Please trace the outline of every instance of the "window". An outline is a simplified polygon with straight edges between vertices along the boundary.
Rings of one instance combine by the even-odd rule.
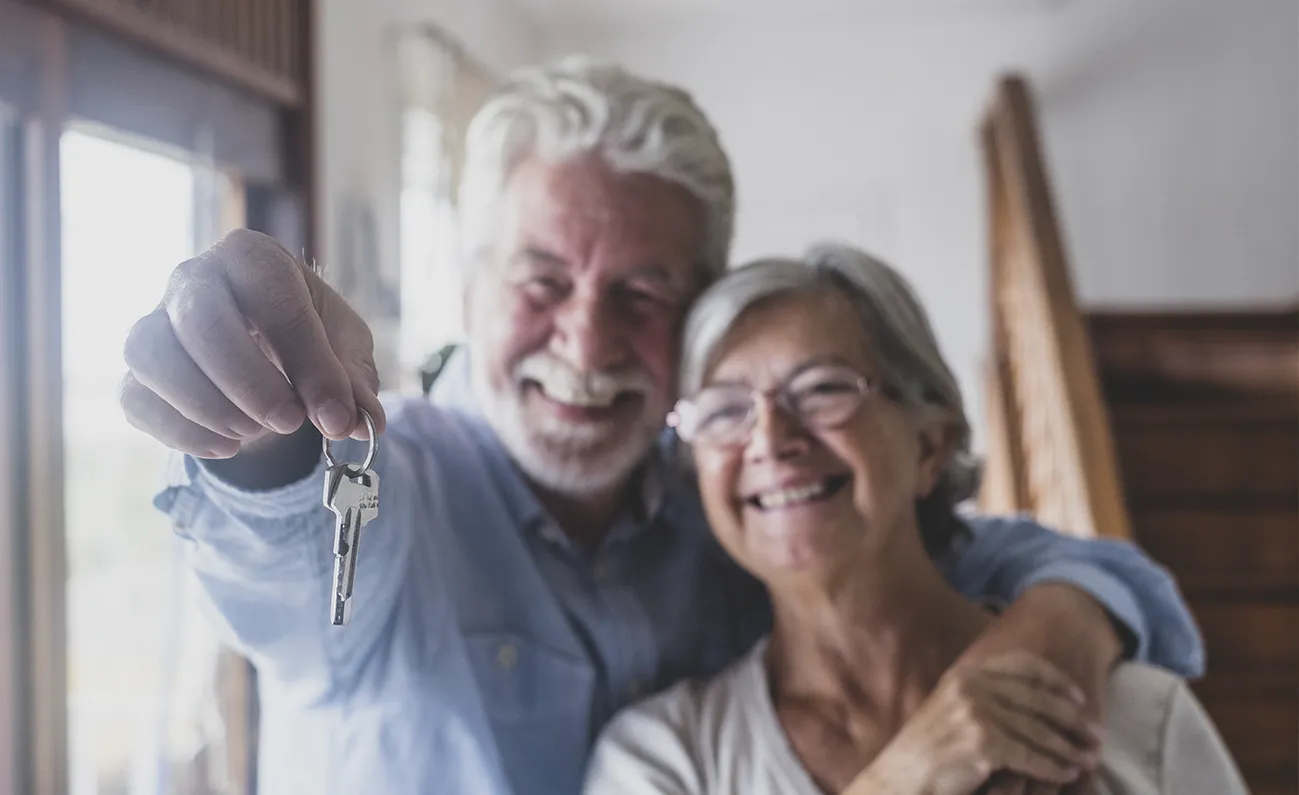
[[[196,42],[208,29],[182,31],[164,16],[136,22],[155,5],[124,4],[114,19],[164,49],[199,53],[199,68],[183,68],[151,48],[125,44],[101,26],[58,13],[60,4],[0,1],[0,112],[0,168],[0,447],[0,579],[8,588],[0,597],[0,777],[0,791],[94,795],[247,795],[253,791],[256,750],[256,679],[248,663],[220,645],[199,616],[165,516],[151,507],[166,452],[127,424],[116,405],[125,331],[157,301],[169,271],[232,226],[246,223],[309,249],[308,144],[300,83],[308,79],[305,60],[282,48],[276,70],[226,57],[217,80],[201,64],[222,46],[219,37]],[[279,31],[303,21],[308,3],[280,4]],[[273,40],[257,31],[271,20],[260,17],[243,32],[266,45]]]
[[[487,97],[494,82],[490,74],[438,31],[422,28],[403,33],[398,39],[397,56],[403,91],[400,220],[401,289],[399,363],[403,388],[419,384],[421,372],[443,346],[463,338],[461,248],[457,190],[463,155],[463,143],[468,124]]]
[[[447,133],[443,123],[433,111],[424,107],[409,107],[403,113],[402,190],[400,204],[401,256],[401,328],[399,357],[404,387],[409,388],[429,357],[446,344],[460,340],[462,333],[462,287],[459,270],[458,219],[450,170],[444,154],[443,136]]]
[[[194,255],[228,227],[242,223],[235,200],[240,189],[229,177],[188,161],[81,129],[65,131],[61,140],[63,413],[64,425],[69,782],[71,795],[212,795],[236,792],[230,779],[230,743],[244,742],[243,724],[227,722],[220,693],[222,661],[228,658],[200,614],[166,517],[150,505],[168,456],[166,449],[128,425],[117,403],[117,386],[123,374],[121,347],[133,322],[153,309],[174,266]]]

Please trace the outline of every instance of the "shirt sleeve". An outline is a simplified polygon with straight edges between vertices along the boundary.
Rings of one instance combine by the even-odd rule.
[[[291,698],[302,703],[328,703],[352,692],[363,668],[392,630],[391,620],[409,565],[418,495],[415,460],[395,434],[385,434],[372,467],[380,479],[379,514],[362,529],[351,619],[347,626],[333,626],[329,617],[332,588],[335,515],[324,504],[324,456],[308,477],[284,487],[265,491],[244,491],[219,479],[194,458],[177,456],[168,484],[155,498],[154,505],[169,516],[190,570],[197,580],[204,610],[212,616],[224,639],[255,663],[261,671],[281,683]],[[340,460],[361,461],[366,443],[348,441],[335,445]]]
[[[972,535],[943,566],[952,585],[969,597],[990,597],[1011,602],[1032,586],[1048,582],[1065,582],[1089,593],[1128,632],[1135,643],[1133,658],[1159,666],[1186,677],[1198,677],[1204,674],[1204,652],[1202,636],[1172,576],[1131,542],[1107,539],[1082,539],[1055,532],[1026,517],[966,517]]]

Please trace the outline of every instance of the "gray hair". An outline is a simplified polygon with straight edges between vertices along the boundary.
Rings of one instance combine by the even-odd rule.
[[[975,494],[979,486],[980,466],[970,450],[970,428],[958,382],[943,357],[925,311],[907,280],[897,271],[862,251],[840,244],[820,244],[812,247],[801,259],[783,258],[762,259],[737,268],[712,286],[696,301],[686,322],[679,386],[687,396],[699,390],[727,333],[744,314],[756,306],[788,294],[833,290],[850,300],[860,320],[863,337],[881,369],[880,375],[907,409],[922,417],[943,420],[958,429],[957,447],[930,497],[947,511]]]
[[[711,123],[689,94],[680,88],[640,77],[617,65],[594,61],[582,56],[569,56],[552,65],[522,69],[510,76],[472,120],[467,133],[465,166],[460,195],[467,263],[475,259],[490,242],[501,194],[514,168],[531,153],[555,161],[586,153],[596,153],[615,170],[627,173],[645,173],[682,186],[701,203],[704,216],[705,251],[701,252],[710,282],[726,270],[734,224],[735,190],[730,162]]]

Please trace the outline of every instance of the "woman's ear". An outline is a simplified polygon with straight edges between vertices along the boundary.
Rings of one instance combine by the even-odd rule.
[[[919,470],[916,486],[916,499],[922,499],[928,496],[936,486],[945,468],[955,451],[959,438],[958,429],[952,423],[941,421],[933,421],[922,426],[919,431]]]

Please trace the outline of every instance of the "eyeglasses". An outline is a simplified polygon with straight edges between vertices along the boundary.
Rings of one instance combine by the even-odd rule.
[[[748,439],[757,422],[757,402],[771,400],[806,428],[826,430],[846,422],[858,410],[865,398],[879,387],[878,382],[844,366],[826,365],[800,371],[780,386],[768,391],[754,390],[738,385],[721,385],[704,388],[695,397],[679,400],[666,420],[684,442],[698,446],[725,447],[743,445]]]

